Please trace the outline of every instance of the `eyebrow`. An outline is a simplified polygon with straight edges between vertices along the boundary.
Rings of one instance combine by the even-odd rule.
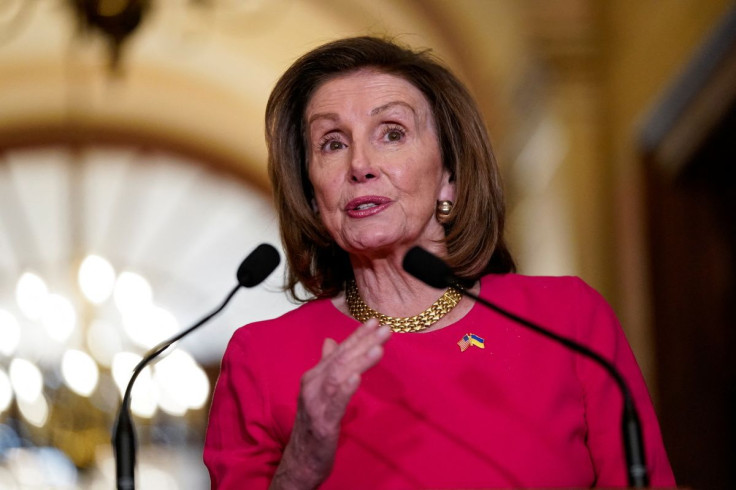
[[[383,112],[395,106],[402,106],[408,108],[413,113],[416,118],[417,114],[413,106],[403,101],[392,101],[371,110],[370,115],[374,116]],[[333,121],[338,121],[339,117],[336,113],[330,112],[323,113],[318,113],[314,114],[308,119],[307,124],[309,126],[316,120],[321,119],[325,119]]]
[[[335,113],[318,113],[314,114],[308,119],[307,124],[308,126],[312,124],[315,120],[322,119],[326,119],[334,121],[338,121],[339,119],[338,115]]]
[[[397,105],[407,107],[416,117],[416,112],[413,106],[403,101],[393,101],[385,104],[376,108],[372,109],[370,115],[373,116],[385,111]]]

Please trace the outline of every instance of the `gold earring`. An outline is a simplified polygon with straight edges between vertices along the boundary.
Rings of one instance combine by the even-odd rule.
[[[448,200],[437,201],[436,215],[437,219],[441,223],[446,222],[448,217],[452,210],[453,206],[453,202]]]

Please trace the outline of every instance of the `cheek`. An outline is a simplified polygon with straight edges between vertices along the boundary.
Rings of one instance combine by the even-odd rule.
[[[339,187],[337,183],[337,177],[322,169],[310,171],[309,176],[316,202],[323,208],[330,208],[335,206],[335,204],[339,198]]]
[[[401,190],[406,193],[424,197],[437,194],[442,182],[443,172],[440,163],[433,160],[433,155],[427,155],[416,159],[412,158],[400,166],[395,169],[394,178]]]

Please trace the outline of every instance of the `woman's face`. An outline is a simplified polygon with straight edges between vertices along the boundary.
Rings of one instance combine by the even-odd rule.
[[[449,182],[449,172],[443,167],[434,119],[426,98],[416,87],[402,78],[372,70],[362,70],[327,81],[316,90],[306,109],[308,133],[308,172],[315,196],[315,205],[326,228],[341,248],[352,254],[372,256],[404,250],[414,245],[421,245],[431,250],[436,249],[436,242],[444,237],[444,230],[434,217],[437,200],[454,200],[454,184]]]

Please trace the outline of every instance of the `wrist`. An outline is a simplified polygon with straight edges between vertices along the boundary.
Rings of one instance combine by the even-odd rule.
[[[316,489],[326,478],[329,473],[329,469],[326,474],[323,467],[316,461],[308,455],[298,455],[299,451],[295,451],[291,442],[286,448],[284,452],[280,463],[273,478],[270,486],[270,490],[309,490]]]

